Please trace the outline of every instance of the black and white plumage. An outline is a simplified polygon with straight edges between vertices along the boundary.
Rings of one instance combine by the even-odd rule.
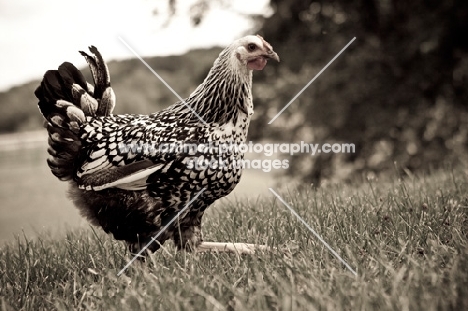
[[[70,182],[70,196],[83,215],[94,225],[98,225],[117,239],[126,241],[131,251],[136,252],[154,236],[198,193],[204,188],[201,194],[169,229],[159,236],[158,241],[162,245],[167,239],[173,239],[177,247],[189,250],[202,246],[201,221],[205,209],[218,199],[230,193],[240,180],[242,168],[239,164],[244,155],[237,149],[221,153],[208,153],[198,150],[190,155],[185,152],[162,152],[157,148],[145,148],[145,146],[158,146],[164,143],[186,143],[205,144],[242,143],[246,141],[249,124],[253,112],[252,93],[252,70],[262,70],[268,59],[280,60],[278,56],[267,42],[259,36],[247,36],[234,42],[220,53],[204,82],[183,102],[178,102],[159,112],[149,115],[111,115],[115,104],[115,96],[110,84],[110,74],[103,59],[96,47],[90,47],[91,55],[81,52],[88,62],[94,81],[94,86],[86,82],[81,72],[70,63],[64,63],[56,70],[47,71],[35,94],[39,101],[39,108],[46,120],[49,134],[48,164],[53,174],[59,178]],[[225,164],[218,167],[194,166],[193,159],[212,161]],[[159,248],[159,243],[153,243],[149,250],[154,251]],[[133,150],[131,146],[144,146]],[[126,151],[121,146],[129,146]]]

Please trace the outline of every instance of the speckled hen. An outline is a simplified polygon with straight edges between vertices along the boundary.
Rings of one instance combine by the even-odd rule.
[[[167,239],[172,239],[179,249],[194,250],[219,244],[203,242],[201,230],[202,214],[212,203],[228,194],[235,188],[241,177],[243,153],[234,148],[225,153],[215,148],[208,152],[202,148],[169,151],[159,146],[191,144],[216,146],[233,143],[238,144],[245,142],[253,110],[252,93],[252,70],[263,70],[269,58],[279,61],[278,56],[261,36],[247,36],[234,42],[220,53],[203,83],[187,98],[151,115],[112,115],[116,98],[110,84],[109,70],[96,47],[90,46],[90,54],[79,52],[86,58],[94,80],[94,86],[86,82],[80,71],[70,63],[65,62],[56,70],[47,71],[41,84],[35,92],[41,112],[47,121],[46,127],[49,134],[48,165],[55,176],[70,183],[70,197],[81,212],[92,224],[100,226],[117,239],[127,241],[131,253],[136,253],[145,245],[189,203],[191,199],[196,198],[179,218],[157,238],[159,243],[152,243],[149,250],[156,251]],[[226,244],[217,248],[226,250]]]

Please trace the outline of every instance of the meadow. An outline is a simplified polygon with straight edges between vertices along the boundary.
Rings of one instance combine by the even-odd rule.
[[[468,179],[466,171],[449,168],[426,175],[394,176],[384,180],[373,179],[351,184],[330,185],[317,188],[307,186],[285,187],[278,191],[285,201],[340,254],[358,274],[353,275],[296,219],[286,207],[267,191],[256,196],[236,197],[218,202],[205,214],[203,227],[206,241],[240,242],[266,244],[275,249],[271,251],[260,251],[250,256],[224,253],[178,253],[169,241],[145,263],[135,263],[118,278],[118,273],[131,258],[124,244],[85,223],[65,196],[66,185],[55,180],[44,163],[43,149],[33,149],[29,152],[2,153],[0,160],[1,185],[0,310],[460,310],[468,308]],[[251,180],[244,188],[251,188],[260,181]]]

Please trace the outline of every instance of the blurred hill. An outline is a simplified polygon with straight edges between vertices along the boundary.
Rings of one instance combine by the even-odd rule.
[[[156,77],[137,59],[114,61],[108,63],[111,74],[111,82],[117,98],[115,113],[120,114],[128,113],[141,114],[148,114],[165,108],[178,100],[166,86]],[[222,48],[205,49],[193,50],[183,55],[175,56],[144,58],[146,62],[183,98],[189,95],[203,80]],[[38,129],[42,127],[43,119],[37,107],[37,100],[33,92],[41,80],[36,80],[0,93],[0,133],[6,133]],[[93,81],[88,68],[80,68],[86,77],[88,81]],[[57,67],[61,64],[61,60],[57,60]]]

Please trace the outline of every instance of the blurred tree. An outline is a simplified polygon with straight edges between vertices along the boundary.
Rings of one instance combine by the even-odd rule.
[[[297,91],[355,35],[358,39],[317,81],[312,84],[274,124],[290,129],[289,139],[299,140],[305,136],[312,137],[317,142],[348,142],[356,144],[356,153],[347,155],[322,155],[315,157],[305,156],[293,162],[291,173],[308,181],[319,182],[322,178],[341,179],[349,177],[357,172],[372,170],[377,172],[393,170],[395,160],[399,167],[415,170],[439,165],[446,161],[462,160],[466,158],[468,144],[467,83],[467,39],[466,35],[468,10],[466,1],[458,3],[422,0],[407,2],[395,0],[379,1],[367,0],[305,1],[293,0],[288,2],[271,0],[276,12],[263,23],[263,33],[285,61],[279,66],[278,78],[275,84],[277,96],[273,104],[280,109],[291,99],[291,87],[286,81],[301,81],[301,85],[296,87]],[[266,101],[259,109],[271,117],[271,109]],[[283,128],[278,134],[287,132]]]
[[[190,20],[193,26],[196,27],[200,25],[207,12],[215,7],[218,7],[224,9],[228,9],[235,12],[232,1],[224,0],[196,0],[189,6],[189,10],[188,12]],[[162,16],[164,18],[163,27],[167,26],[171,21],[178,9],[177,6],[177,0],[167,0],[167,9],[163,11],[155,8],[152,12],[156,15]],[[256,19],[257,16],[251,15],[251,19]],[[240,15],[245,15],[244,13],[236,12]],[[158,3],[159,5],[162,3]]]

